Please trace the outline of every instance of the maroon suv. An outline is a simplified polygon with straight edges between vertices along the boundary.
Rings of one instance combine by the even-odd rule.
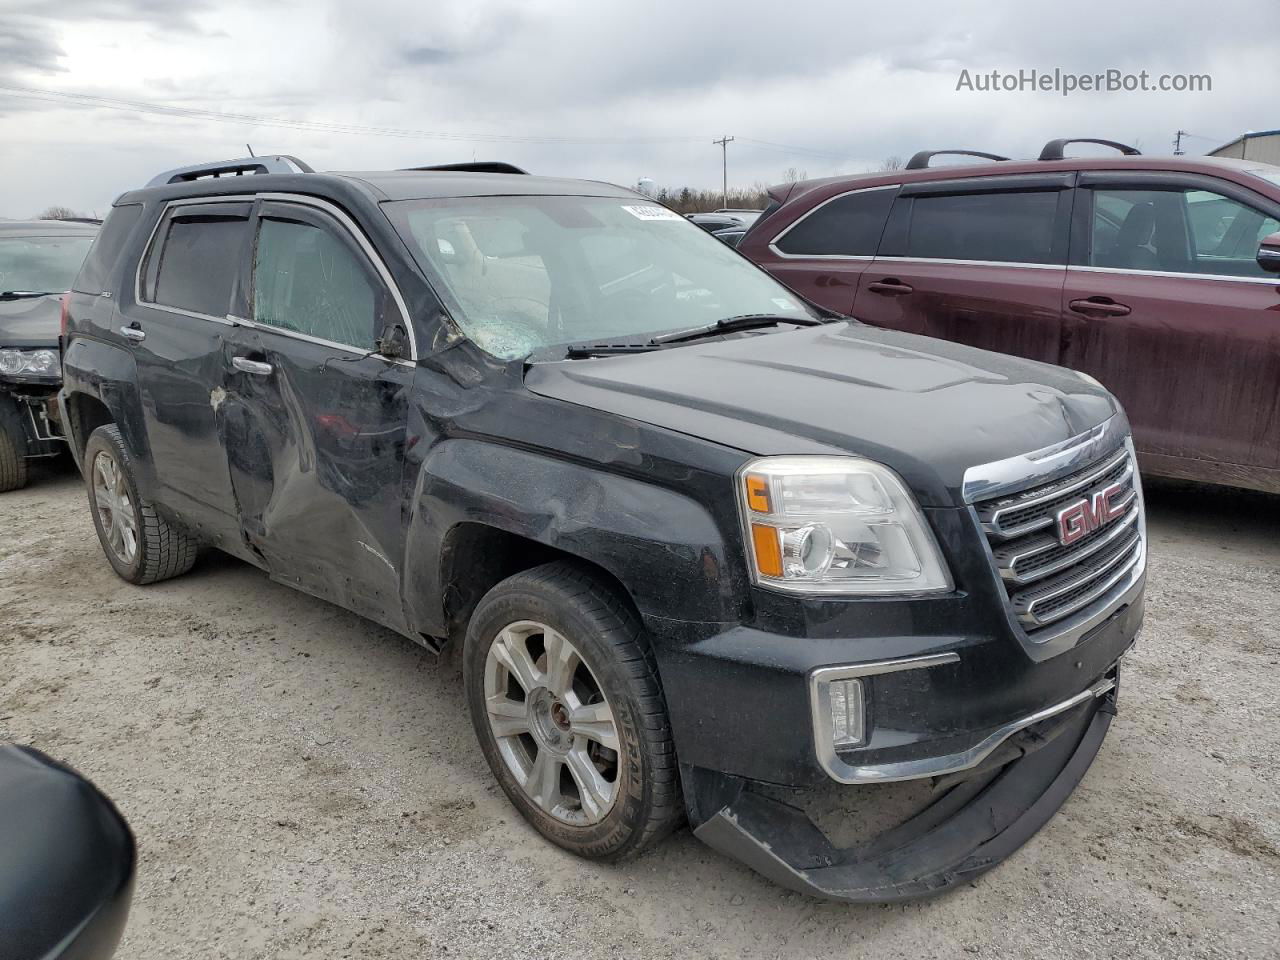
[[[930,169],[932,153],[916,154],[904,170],[786,184],[769,191],[774,202],[740,244],[740,250],[805,297],[870,324],[918,333],[1070,367],[1096,377],[1123,401],[1145,469],[1154,474],[1280,491],[1280,235],[1280,166],[1218,158],[1148,157],[1115,143],[1122,156],[1062,159],[1067,141],[1052,141],[1037,161],[1011,161],[981,153],[990,162]]]

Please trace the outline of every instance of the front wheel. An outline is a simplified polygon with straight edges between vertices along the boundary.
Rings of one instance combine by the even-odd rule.
[[[593,859],[615,860],[638,854],[670,832],[682,816],[677,767],[664,700],[641,624],[609,585],[569,563],[552,563],[514,576],[497,585],[483,598],[470,622],[464,649],[464,680],[470,715],[487,762],[512,803],[544,837],[575,854]]]
[[[7,397],[0,397],[0,493],[21,489],[26,486],[28,479],[27,442],[16,413],[10,410],[10,403]]]

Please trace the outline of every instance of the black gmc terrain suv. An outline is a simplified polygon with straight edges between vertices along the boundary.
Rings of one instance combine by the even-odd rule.
[[[638,194],[602,183],[536,178],[500,163],[356,174],[318,174],[292,158],[273,156],[175,170],[118,199],[68,303],[61,402],[106,557],[121,578],[141,585],[185,573],[208,546],[263,568],[272,578],[357,612],[433,649],[460,643],[467,702],[482,751],[510,800],[547,839],[583,856],[610,860],[641,852],[686,818],[700,839],[792,888],[854,902],[935,894],[999,863],[1053,816],[1096,755],[1112,715],[1119,662],[1141,626],[1145,563],[1144,512],[1125,415],[1092,379],[1051,366],[860,324],[813,307],[703,230]],[[892,829],[853,847],[835,844],[792,799],[821,784],[883,797],[882,783],[925,779],[935,789]]]

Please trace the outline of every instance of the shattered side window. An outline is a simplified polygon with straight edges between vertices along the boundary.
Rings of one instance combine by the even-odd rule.
[[[379,329],[380,288],[354,254],[334,234],[310,224],[264,218],[261,225],[254,266],[254,321],[362,350],[375,350]]]

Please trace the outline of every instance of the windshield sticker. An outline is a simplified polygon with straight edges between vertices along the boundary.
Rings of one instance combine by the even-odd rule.
[[[659,205],[623,205],[623,209],[640,220],[679,220],[684,219],[677,213]]]
[[[798,308],[793,302],[785,298],[771,298],[773,303],[781,310],[790,311],[798,310]]]

